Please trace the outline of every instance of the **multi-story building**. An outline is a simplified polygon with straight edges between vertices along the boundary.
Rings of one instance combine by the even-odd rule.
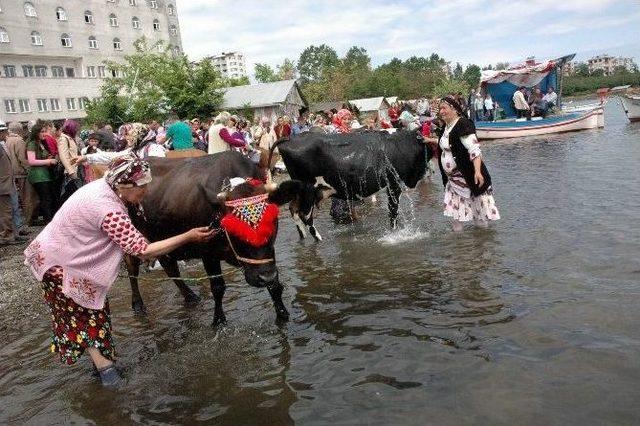
[[[239,78],[247,75],[244,55],[239,52],[224,52],[219,55],[212,56],[211,58],[216,69],[221,73],[223,77],[232,78]]]
[[[88,0],[78,1],[56,0],[0,0],[0,119],[7,121],[25,121],[39,119],[81,118],[86,116],[84,109],[87,99],[98,96],[102,80],[112,75],[110,71],[104,61],[121,61],[125,55],[135,53],[134,42],[145,35],[151,45],[161,41],[176,53],[182,50],[181,40],[175,0]]]
[[[592,58],[587,61],[589,72],[591,73],[597,70],[602,70],[606,76],[611,74],[619,67],[623,67],[630,72],[634,71],[637,67],[632,58],[615,57],[605,54],[599,55]]]

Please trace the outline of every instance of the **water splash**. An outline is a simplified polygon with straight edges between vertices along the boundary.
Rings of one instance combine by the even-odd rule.
[[[395,245],[412,241],[424,239],[430,236],[429,232],[423,231],[416,227],[412,225],[395,230],[391,230],[376,240],[383,245]]]

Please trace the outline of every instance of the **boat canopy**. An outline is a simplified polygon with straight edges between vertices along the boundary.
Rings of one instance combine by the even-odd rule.
[[[561,91],[558,85],[559,74],[558,73],[566,63],[574,58],[574,54],[555,59],[545,61],[541,63],[527,63],[504,70],[486,70],[482,71],[481,80],[481,85],[503,109],[507,117],[514,117],[516,114],[512,99],[515,92],[521,85],[530,88],[537,86],[545,93],[549,87],[553,87],[557,92],[560,99]]]

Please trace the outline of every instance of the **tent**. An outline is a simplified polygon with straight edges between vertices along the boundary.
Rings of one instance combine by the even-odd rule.
[[[576,54],[572,54],[556,59],[545,61],[541,63],[535,63],[529,62],[526,64],[514,67],[504,70],[486,70],[482,71],[481,82],[482,87],[489,93],[494,101],[497,102],[504,111],[507,117],[514,117],[516,114],[513,104],[512,97],[518,87],[523,86],[530,88],[537,86],[545,93],[550,86],[554,88],[558,94],[558,106],[560,106],[561,98],[561,91],[562,67],[574,58]]]
[[[298,117],[300,108],[308,106],[302,94],[296,80],[285,80],[276,82],[230,87],[225,89],[223,103],[222,107],[227,110],[235,110],[248,108],[253,110],[254,116],[259,118],[268,117],[273,123],[277,117],[283,115],[288,115],[293,121]]]
[[[380,118],[383,119],[388,120],[388,110],[390,106],[384,97],[377,97],[373,98],[366,98],[362,99],[350,100],[349,102],[357,108],[361,115],[363,117],[372,113],[378,113]]]

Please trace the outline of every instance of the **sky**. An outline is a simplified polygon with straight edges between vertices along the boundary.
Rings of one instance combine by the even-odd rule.
[[[640,0],[438,0],[408,0],[404,1],[384,0],[313,1],[301,0],[278,1],[264,0],[177,0],[177,4],[184,50],[192,60],[229,51],[243,51],[247,62],[247,70],[252,76],[255,63],[266,63],[274,67],[288,57],[295,61],[306,47],[324,43],[334,48],[340,57],[353,45],[366,48],[375,66],[397,57],[404,60],[412,56],[429,56],[433,51],[452,63],[487,65],[499,62],[518,62],[531,55],[541,59],[558,57],[570,53],[578,53],[577,60],[583,60],[600,53],[634,57],[640,63]]]

